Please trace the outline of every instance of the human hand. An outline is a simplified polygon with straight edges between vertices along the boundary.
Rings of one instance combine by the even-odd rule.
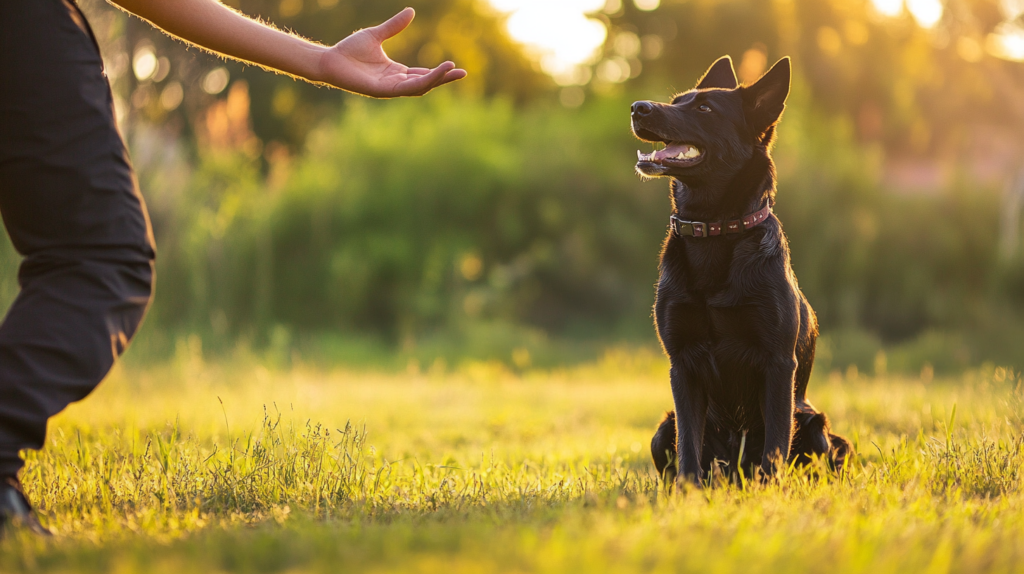
[[[455,63],[447,61],[432,69],[424,68],[411,68],[390,59],[381,47],[383,41],[398,34],[412,22],[416,12],[411,8],[407,8],[387,21],[377,26],[357,31],[323,53],[320,60],[320,72],[318,80],[342,89],[374,97],[384,98],[423,95],[436,87],[465,77],[467,71],[455,68]]]

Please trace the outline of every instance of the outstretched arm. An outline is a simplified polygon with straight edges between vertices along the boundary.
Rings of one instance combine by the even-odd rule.
[[[415,13],[412,8],[407,8],[382,24],[355,32],[330,48],[286,33],[249,18],[213,0],[110,0],[123,8],[147,20],[168,33],[191,43],[223,55],[281,71],[307,80],[374,97],[390,97],[423,95],[435,87],[465,77],[466,73],[448,61],[435,68],[409,68],[388,58],[381,46],[382,42],[404,30],[413,20]]]

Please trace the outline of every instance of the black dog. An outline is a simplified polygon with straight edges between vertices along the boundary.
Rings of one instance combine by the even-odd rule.
[[[639,100],[632,105],[632,129],[639,139],[667,144],[664,149],[640,156],[635,170],[644,177],[670,177],[673,209],[669,234],[662,248],[655,314],[657,331],[671,364],[670,376],[675,408],[675,421],[665,420],[651,444],[656,463],[663,469],[673,461],[657,450],[672,444],[679,477],[699,483],[717,458],[736,468],[743,442],[743,460],[769,476],[784,461],[825,454],[838,463],[850,453],[850,443],[829,433],[827,418],[813,409],[805,395],[814,356],[817,327],[814,313],[800,290],[791,267],[787,240],[771,209],[775,196],[775,168],[769,152],[790,88],[790,60],[785,57],[753,85],[738,87],[730,58],[717,60],[694,89],[676,96],[669,105]]]

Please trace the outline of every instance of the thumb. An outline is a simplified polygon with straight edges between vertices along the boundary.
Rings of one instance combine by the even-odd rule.
[[[396,35],[405,29],[411,23],[415,16],[415,10],[410,7],[403,10],[385,22],[370,29],[375,37],[381,42]]]

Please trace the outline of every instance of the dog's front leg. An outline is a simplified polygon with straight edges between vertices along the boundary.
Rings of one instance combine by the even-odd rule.
[[[687,481],[698,484],[703,480],[703,471],[700,464],[701,459],[708,403],[705,389],[678,365],[674,364],[671,369],[671,384],[675,406],[677,437],[677,481]]]
[[[776,361],[769,365],[766,374],[765,386],[761,404],[762,413],[765,424],[765,439],[764,452],[761,464],[762,472],[767,476],[774,474],[776,465],[785,463],[788,459],[793,439],[794,395],[794,380],[797,364],[795,356],[788,359]]]

